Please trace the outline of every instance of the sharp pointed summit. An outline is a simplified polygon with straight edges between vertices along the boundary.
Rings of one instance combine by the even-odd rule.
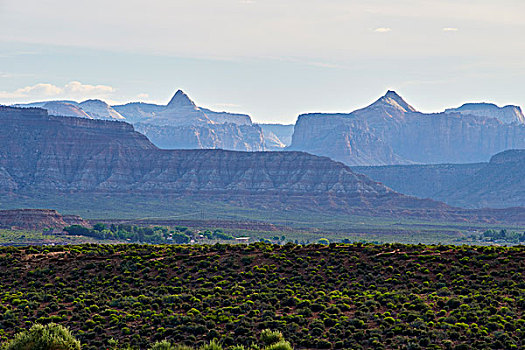
[[[409,104],[396,92],[392,90],[388,90],[385,95],[378,100],[374,105],[378,103],[385,104],[387,104],[401,110],[405,112],[416,112],[416,109]]]
[[[197,108],[194,102],[190,99],[186,93],[179,89],[175,94],[170,101],[167,106],[170,108],[175,107],[190,107]]]

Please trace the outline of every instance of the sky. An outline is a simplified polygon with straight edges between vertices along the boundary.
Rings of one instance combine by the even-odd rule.
[[[109,0],[72,1],[56,0],[0,0],[0,104],[62,99],[83,100],[97,97],[113,104],[138,101],[166,104],[177,89],[182,89],[200,106],[218,110],[249,113],[256,122],[294,123],[299,114],[309,112],[349,112],[369,104],[384,94],[388,89],[395,90],[417,109],[426,112],[436,112],[468,102],[493,102],[499,105],[525,105],[525,20],[525,0],[361,0]]]

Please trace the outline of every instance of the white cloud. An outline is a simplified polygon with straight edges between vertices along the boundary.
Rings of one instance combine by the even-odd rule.
[[[139,99],[147,99],[149,98],[149,94],[145,93],[139,93],[136,97]]]
[[[391,28],[387,27],[380,27],[375,29],[374,28],[374,32],[380,33],[384,33],[391,32],[392,30]]]
[[[23,98],[32,96],[45,97],[51,97],[59,95],[63,93],[63,89],[54,85],[46,83],[39,83],[34,85],[21,88],[15,90],[10,92],[4,91],[0,91],[0,98],[4,98],[8,99],[13,98]]]
[[[115,90],[113,87],[105,85],[95,85],[83,84],[77,81],[71,81],[63,86],[59,86],[48,83],[38,83],[34,85],[28,86],[11,91],[0,91],[0,98],[5,99],[17,99],[28,100],[41,99],[58,98],[71,99],[78,98],[82,99],[93,98],[108,98]]]
[[[446,27],[442,28],[443,31],[448,32],[454,32],[458,31],[458,28],[452,27]]]
[[[105,85],[95,85],[83,84],[77,81],[73,81],[65,85],[64,90],[68,93],[84,95],[100,95],[109,94],[115,91],[113,87]]]

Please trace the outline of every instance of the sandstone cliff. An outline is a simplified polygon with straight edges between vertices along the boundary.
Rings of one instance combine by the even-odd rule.
[[[113,107],[118,111],[129,121],[133,123],[139,131],[145,134],[158,147],[166,149],[223,149],[245,151],[260,151],[265,150],[264,136],[260,127],[252,123],[251,119],[248,115],[223,112],[217,112],[197,106],[184,92],[178,90],[166,106],[140,103],[133,103]]]
[[[290,150],[299,150],[318,155],[324,155],[350,165],[378,165],[424,163],[469,163],[486,161],[494,154],[511,148],[525,148],[525,124],[511,123],[504,123],[495,116],[473,115],[454,112],[431,114],[419,113],[394,92],[389,90],[386,95],[367,107],[348,114],[306,114],[298,117]]]
[[[418,199],[400,194],[353,171],[342,163],[335,162],[326,157],[320,157],[301,152],[241,152],[218,150],[160,150],[148,141],[146,137],[134,131],[133,126],[122,122],[48,116],[45,110],[0,107],[0,193],[15,195],[49,194],[58,197],[79,194],[125,195],[132,194],[139,195],[142,201],[168,195],[175,200],[191,201],[196,198],[246,208],[269,208],[277,210],[335,211],[339,213],[462,220],[498,221],[505,217],[506,213],[475,212],[456,209],[435,201]]]

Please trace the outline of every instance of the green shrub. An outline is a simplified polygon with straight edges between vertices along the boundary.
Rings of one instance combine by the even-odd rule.
[[[200,347],[199,350],[223,350],[223,348],[217,341],[213,340],[209,343]]]
[[[35,324],[29,330],[17,334],[4,348],[6,350],[81,350],[81,343],[70,333],[68,329],[60,325],[51,323],[47,325]]]
[[[289,342],[282,340],[278,342],[270,345],[264,348],[264,350],[293,350],[293,349]]]
[[[271,331],[270,329],[266,329],[261,332],[260,340],[263,344],[263,345],[267,346],[278,343],[284,341],[284,338],[281,332],[277,331]]]

